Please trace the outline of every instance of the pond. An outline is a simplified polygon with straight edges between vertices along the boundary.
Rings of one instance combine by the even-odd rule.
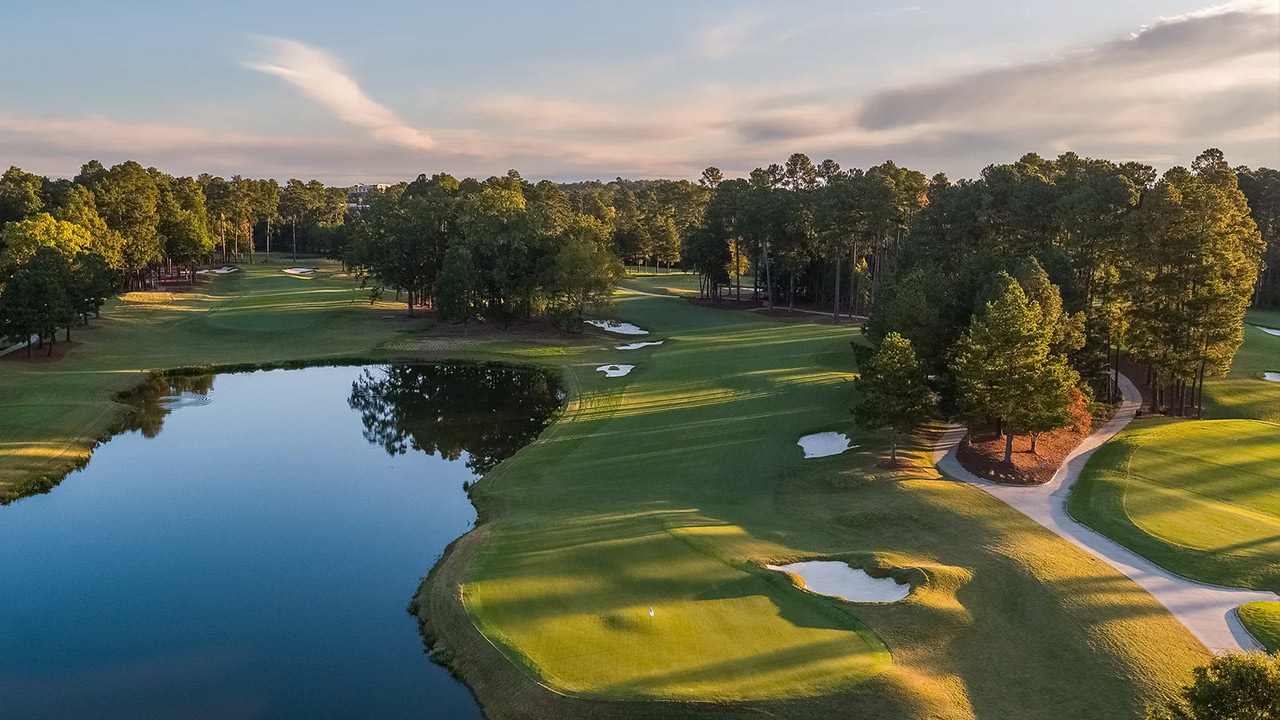
[[[463,486],[537,436],[561,401],[560,392],[542,372],[485,366],[394,366],[318,368],[185,378],[148,387],[130,430],[99,447],[89,464],[46,495],[34,496],[0,510],[0,716],[20,718],[479,718],[469,691],[426,657],[408,602],[446,545],[468,529],[476,517]]]

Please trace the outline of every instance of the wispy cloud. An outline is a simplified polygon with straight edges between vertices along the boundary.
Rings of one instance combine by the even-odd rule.
[[[278,38],[263,38],[262,43],[267,52],[266,58],[245,62],[246,67],[278,77],[293,85],[305,95],[331,111],[342,121],[367,130],[372,137],[379,140],[421,150],[435,148],[436,142],[430,135],[408,125],[391,110],[368,97],[338,60],[325,52],[294,40]]]
[[[716,59],[728,57],[745,49],[752,39],[755,33],[765,23],[765,18],[757,13],[745,13],[729,20],[706,27],[694,33],[692,51],[697,56]]]
[[[604,82],[561,81],[552,92],[482,88],[434,98],[445,120],[425,133],[367,96],[337,58],[294,40],[268,39],[248,67],[284,79],[341,120],[368,132],[351,137],[288,137],[153,124],[131,124],[94,117],[42,117],[0,112],[0,148],[12,149],[6,159],[36,171],[67,174],[88,157],[119,160],[130,157],[174,171],[310,176],[337,181],[405,178],[427,170],[489,176],[513,167],[532,177],[694,176],[709,163],[736,175],[799,151],[861,167],[891,158],[927,171],[972,174],[988,162],[1014,158],[1029,150],[1049,154],[1069,150],[1088,155],[1145,160],[1162,165],[1187,162],[1206,146],[1220,146],[1235,162],[1280,163],[1280,0],[1251,0],[1155,20],[1133,32],[1035,60],[968,72],[955,70],[918,85],[893,84],[866,90],[795,77],[780,86],[735,83],[718,78],[672,84],[656,94],[623,92],[607,78],[627,75],[615,66],[596,66]],[[697,35],[697,52],[708,58],[760,52],[794,32],[744,14]]]

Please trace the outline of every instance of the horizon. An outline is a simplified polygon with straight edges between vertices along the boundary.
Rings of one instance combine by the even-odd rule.
[[[798,152],[853,168],[890,160],[927,173],[972,178],[988,164],[1013,161],[1030,152],[1053,158],[1064,152],[1167,167],[1186,164],[1206,147],[1220,147],[1233,165],[1280,166],[1280,0],[1233,2],[1141,2],[1027,9],[989,0],[960,9],[935,1],[883,7],[822,2],[800,10],[752,4],[724,7],[661,3],[638,10],[562,4],[547,8],[391,4],[332,12],[273,7],[255,10],[253,31],[245,32],[234,7],[180,7],[144,2],[125,10],[81,4],[69,15],[33,5],[15,10],[0,55],[14,65],[38,53],[42,61],[19,77],[0,78],[0,162],[50,177],[71,177],[90,158],[110,165],[129,159],[173,173],[318,178],[331,185],[399,181],[437,172],[482,178],[515,169],[529,180],[692,179],[712,164],[734,178]],[[161,27],[184,27],[184,33],[158,34]]]

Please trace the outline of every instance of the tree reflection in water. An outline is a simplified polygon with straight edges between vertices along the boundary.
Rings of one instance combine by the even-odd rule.
[[[485,365],[399,365],[367,370],[353,383],[349,406],[361,413],[367,440],[380,445],[391,455],[402,454],[410,448],[454,460],[467,453],[466,466],[478,475],[486,472],[535,438],[546,425],[564,397],[548,375],[536,370]]]
[[[182,395],[193,396],[207,403],[207,395],[212,390],[215,375],[211,374],[199,374],[152,378],[128,394],[132,406],[122,423],[122,431],[139,430],[146,438],[154,438],[160,433],[164,419],[173,408],[186,404]]]

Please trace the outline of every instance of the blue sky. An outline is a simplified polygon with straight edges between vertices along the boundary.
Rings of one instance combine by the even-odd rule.
[[[1216,6],[1201,1],[1093,0],[1054,4],[1006,1],[729,3],[687,2],[466,2],[82,2],[30,3],[7,9],[0,30],[0,63],[22,71],[0,74],[0,162],[47,174],[70,175],[91,156],[109,163],[130,158],[174,172],[317,177],[333,182],[393,180],[439,171],[482,176],[517,168],[528,178],[692,177],[712,163],[734,176],[797,151],[861,167],[891,158],[924,171],[963,176],[1030,151],[1144,160],[1160,167],[1187,162],[1205,147],[1220,146],[1233,164],[1280,165],[1280,8],[1276,0],[1249,0]]]

